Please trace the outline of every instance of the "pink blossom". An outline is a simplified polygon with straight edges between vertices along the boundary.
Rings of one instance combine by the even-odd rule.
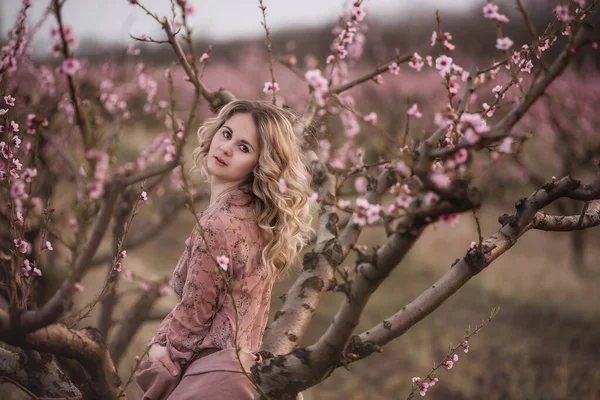
[[[475,249],[477,247],[477,243],[474,241],[473,240],[470,244],[470,249]]]
[[[14,106],[15,105],[15,101],[16,99],[10,95],[6,95],[5,97],[4,95],[4,100],[6,104],[10,106]]]
[[[366,210],[367,224],[372,224],[379,220],[382,207],[378,204],[374,205],[371,205],[367,211]]]
[[[395,75],[398,75],[400,70],[400,68],[396,62],[392,62],[394,63],[390,64],[388,68],[389,72]]]
[[[79,60],[75,59],[70,59],[70,58],[64,60],[62,65],[61,72],[65,73],[67,75],[72,76],[76,73],[78,72],[81,67]]]
[[[469,349],[469,346],[468,339],[465,339],[461,345],[462,345],[464,353],[468,353]]]
[[[19,132],[19,126],[15,121],[11,121],[10,126],[11,126],[11,130],[16,133]]]
[[[84,290],[84,286],[79,282],[75,282],[74,285],[75,290],[77,290],[79,292],[83,292]]]
[[[147,193],[144,191],[142,191],[139,197],[140,200],[143,201],[147,201],[148,197],[147,198]]]
[[[117,262],[114,266],[113,269],[118,272],[121,272],[122,270],[122,264],[121,262]]]
[[[362,194],[366,193],[367,189],[367,181],[365,177],[361,176],[357,178],[356,178],[354,182],[354,186],[356,191],[361,194]]]
[[[498,38],[496,42],[496,48],[500,50],[508,50],[514,43],[509,37],[506,37],[502,38]]]
[[[36,267],[34,267],[33,270],[34,274],[38,276],[41,276],[42,275],[41,270]]]
[[[20,171],[22,169],[22,165],[19,160],[20,159],[13,158],[12,161],[12,166],[15,170]]]
[[[401,160],[396,162],[395,166],[395,170],[400,173],[401,177],[407,177],[411,175],[411,170],[409,166],[403,161],[402,162]]]
[[[460,86],[455,82],[454,81],[450,81],[448,84],[448,92],[453,95],[457,94]]]
[[[376,113],[374,112],[370,112],[370,113],[364,116],[363,119],[365,122],[372,125],[376,125],[378,120],[378,117]]]
[[[0,109],[0,116],[5,116],[3,115],[7,114],[8,110],[9,109]]]
[[[453,59],[452,58],[445,55],[442,55],[436,59],[436,64],[435,68],[439,70],[441,74],[445,75],[446,74],[451,71]]]
[[[528,60],[525,65],[521,70],[521,71],[525,72],[530,73],[533,66],[533,64],[531,60]]]
[[[46,241],[45,244],[44,248],[48,249],[49,251],[53,251],[53,247],[50,241]]]
[[[208,53],[204,52],[201,56],[200,55],[199,62],[201,62],[201,63],[210,59],[210,57]]]
[[[418,105],[415,103],[408,109],[407,114],[416,118],[420,118],[422,117],[422,113],[418,110]]]
[[[354,6],[352,9],[352,15],[353,19],[357,22],[359,22],[363,21],[366,16],[366,13],[364,9],[359,7],[360,6]]]
[[[223,271],[227,271],[230,261],[228,257],[224,255],[221,255],[216,257],[217,263],[218,261],[219,266]]]
[[[280,193],[285,194],[287,191],[287,184],[284,178],[279,178],[278,185]]]
[[[566,22],[570,21],[572,18],[569,14],[569,10],[568,6],[563,5],[559,5],[554,8],[553,12],[560,21]]]
[[[431,35],[430,45],[433,46],[434,46],[437,41],[437,38],[438,36],[436,31],[433,31]]]
[[[376,75],[373,79],[376,83],[382,85],[384,81],[382,76],[383,75],[380,74]]]
[[[421,70],[424,65],[423,59],[422,58],[419,54],[415,52],[411,60],[408,64],[410,67],[418,71],[422,71]]]
[[[495,19],[496,16],[498,11],[498,6],[492,3],[487,3],[483,8],[483,14],[485,18],[491,19]]]
[[[500,92],[502,91],[503,87],[502,85],[497,85],[492,89],[492,93],[494,93],[497,98],[501,98],[503,97],[503,93],[501,96]]]
[[[26,195],[25,188],[25,183],[20,180],[16,179],[12,182],[11,189],[11,197],[14,199],[18,199],[23,197]]]
[[[101,198],[104,193],[104,184],[101,182],[96,181],[98,182],[94,182],[89,185],[89,192],[90,198],[95,199]]]
[[[503,140],[500,144],[497,149],[498,152],[505,153],[511,153],[512,151],[512,139],[509,137],[507,137],[503,139]]]
[[[463,148],[459,150],[458,151],[454,156],[454,159],[457,164],[461,164],[465,163],[468,159],[468,151],[464,148]]]
[[[333,55],[329,55],[326,59],[326,64],[328,64],[328,65],[333,63],[335,59],[335,56]]]
[[[277,92],[281,89],[280,88],[277,82],[265,82],[263,90],[263,92],[267,93],[272,92]]]
[[[407,194],[404,193],[396,197],[395,202],[395,203],[398,207],[407,209],[413,201],[413,197]]]
[[[320,198],[317,192],[313,192],[309,197],[309,202],[312,204],[314,204],[320,201]]]
[[[124,250],[120,252],[119,257],[120,258],[122,259],[127,258],[127,254],[126,250]]]
[[[172,291],[170,286],[168,285],[162,285],[159,289],[159,294],[165,296],[163,295],[168,295]]]
[[[337,207],[340,209],[345,209],[350,206],[351,202],[348,200],[339,199],[337,203]]]
[[[430,175],[431,180],[438,188],[443,189],[447,189],[450,185],[451,182],[450,177],[443,173],[437,172]]]
[[[451,226],[453,226],[457,224],[460,218],[460,215],[458,214],[451,214],[449,215],[443,215],[441,218],[442,222],[443,222]]]
[[[427,192],[424,196],[424,203],[426,206],[430,206],[437,202],[439,198],[434,192]]]

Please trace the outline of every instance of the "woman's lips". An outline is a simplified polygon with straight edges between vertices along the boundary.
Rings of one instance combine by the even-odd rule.
[[[215,159],[218,164],[225,166],[227,166],[227,164],[223,161],[217,157],[215,155]]]

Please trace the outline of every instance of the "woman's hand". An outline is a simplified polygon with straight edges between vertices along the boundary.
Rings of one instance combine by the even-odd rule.
[[[156,343],[151,346],[151,347],[148,353],[148,359],[152,362],[156,361],[160,361],[169,372],[175,377],[179,372],[177,367],[170,358],[167,348]]]

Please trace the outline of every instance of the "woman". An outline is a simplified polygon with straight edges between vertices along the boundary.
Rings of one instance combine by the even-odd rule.
[[[150,341],[149,360],[143,362],[135,376],[147,399],[253,399],[255,392],[253,384],[242,372],[240,361],[246,371],[256,362],[268,316],[271,290],[276,277],[292,262],[312,231],[308,198],[310,185],[298,140],[293,131],[294,114],[266,102],[237,100],[225,105],[215,117],[208,119],[198,131],[199,145],[193,152],[194,162],[211,186],[210,206],[198,216],[203,236],[196,225],[186,243],[186,249],[176,265],[172,280],[173,289],[180,301],[162,322],[159,331]],[[235,349],[237,345],[241,349],[238,362]],[[231,294],[235,300],[237,316],[231,300]]]

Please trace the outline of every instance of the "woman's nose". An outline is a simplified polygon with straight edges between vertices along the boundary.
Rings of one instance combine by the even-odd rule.
[[[231,150],[230,146],[226,143],[220,146],[222,152],[230,156]]]

